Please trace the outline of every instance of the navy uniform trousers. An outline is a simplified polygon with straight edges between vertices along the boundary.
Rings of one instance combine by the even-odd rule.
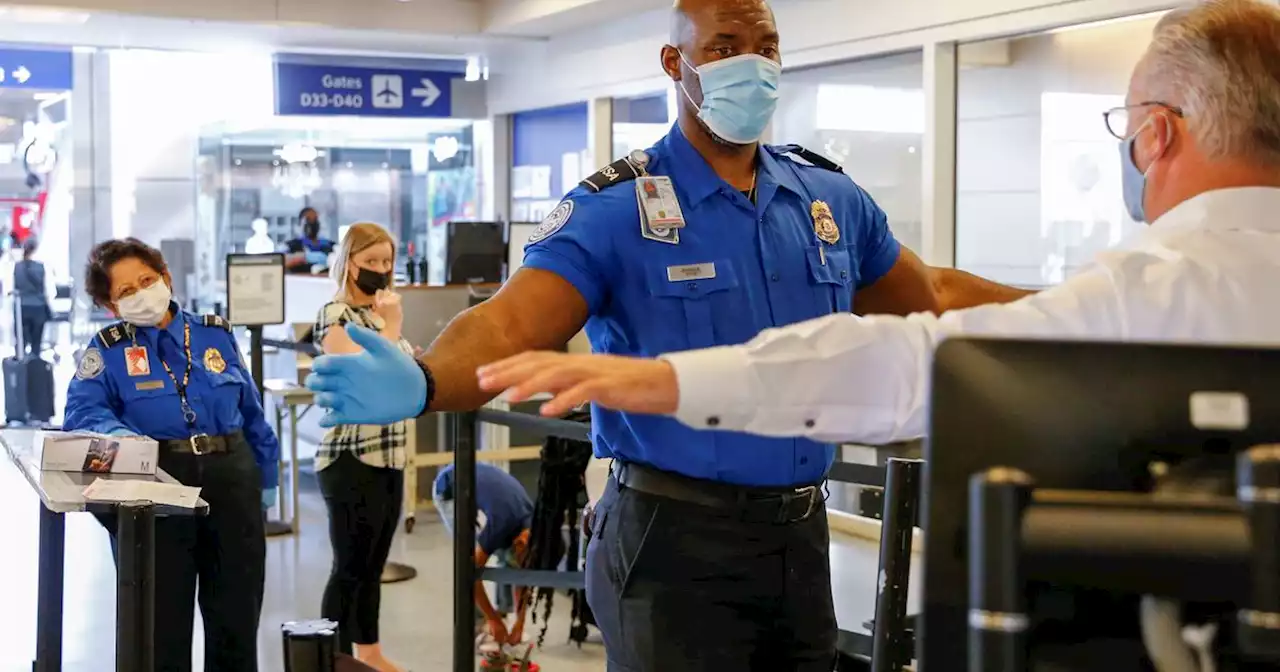
[[[738,510],[704,506],[628,489],[612,477],[594,510],[587,556],[587,591],[589,603],[605,639],[609,672],[830,672],[835,666],[837,629],[831,593],[828,522],[820,491],[808,517],[790,516],[788,520],[762,520]],[[690,481],[710,488],[724,485]]]
[[[244,440],[231,442],[228,451],[197,456],[188,452],[166,451],[162,443],[159,467],[186,486],[202,487],[201,496],[210,506],[206,517],[157,517],[155,525],[155,672],[190,672],[192,668],[192,634],[197,598],[200,607],[205,635],[205,672],[254,672],[258,669],[256,641],[264,589],[265,535],[261,499],[261,475],[250,446]],[[113,555],[117,553],[114,516],[99,516],[111,535]]]

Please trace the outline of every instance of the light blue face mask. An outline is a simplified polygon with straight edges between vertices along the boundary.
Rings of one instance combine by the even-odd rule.
[[[1149,118],[1128,138],[1120,143],[1119,148],[1121,154],[1122,170],[1122,190],[1123,198],[1128,214],[1134,221],[1142,223],[1147,222],[1145,210],[1145,193],[1147,181],[1146,175],[1137,165],[1134,156],[1134,151],[1136,139],[1149,122]]]
[[[712,62],[696,67],[689,63],[681,52],[681,59],[698,74],[703,97],[697,116],[713,134],[730,143],[745,145],[759,141],[776,110],[781,67],[777,62],[756,54],[746,54]],[[682,81],[678,84],[690,102],[694,102]]]

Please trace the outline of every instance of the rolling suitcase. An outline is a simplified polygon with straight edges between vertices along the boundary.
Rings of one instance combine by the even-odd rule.
[[[20,307],[16,297],[12,297],[14,303],[16,356],[4,359],[0,366],[0,373],[4,379],[5,412],[7,423],[46,423],[54,417],[55,393],[52,365],[40,357],[38,352],[30,356],[24,355],[24,346],[22,336]]]

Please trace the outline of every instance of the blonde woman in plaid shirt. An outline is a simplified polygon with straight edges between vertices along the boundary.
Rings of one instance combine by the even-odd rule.
[[[326,432],[315,461],[319,483],[329,513],[333,566],[323,597],[322,616],[339,623],[340,644],[345,651],[380,672],[399,672],[399,668],[387,660],[381,649],[378,633],[381,575],[402,510],[407,446],[406,422],[384,425],[339,425]],[[325,354],[352,354],[362,350],[347,335],[343,326],[351,322],[374,330],[411,354],[412,348],[401,336],[403,320],[400,296],[390,289],[395,262],[395,243],[386,230],[372,222],[351,225],[341,244],[330,274],[339,286],[333,302],[321,309],[314,333]]]

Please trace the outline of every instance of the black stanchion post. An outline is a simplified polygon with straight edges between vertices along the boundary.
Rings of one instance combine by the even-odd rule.
[[[879,563],[882,577],[877,595],[873,636],[871,672],[897,672],[910,662],[911,655],[909,642],[906,636],[908,587],[910,575],[913,534],[918,512],[922,461],[893,458],[888,460],[883,493],[883,505]]]
[[[454,672],[473,672],[475,668],[474,633],[474,610],[473,595],[476,572],[474,560],[476,509],[475,476],[479,421],[475,412],[449,414],[447,426],[454,454],[454,608]]]
[[[154,667],[154,575],[155,511],[152,502],[128,502],[117,507],[117,538],[119,553],[118,563],[116,672],[152,672]]]
[[[1266,445],[1252,448],[1237,457],[1237,496],[1248,520],[1252,537],[1251,554],[1252,577],[1249,598],[1237,615],[1239,644],[1243,652],[1252,659],[1271,662],[1280,661],[1280,445]]]
[[[248,326],[250,337],[250,367],[251,373],[257,387],[260,399],[264,399],[264,353],[263,326]]]
[[[1027,640],[1029,624],[1026,612],[1025,582],[1021,559],[1023,515],[1032,498],[1032,478],[1024,472],[1006,467],[996,467],[973,476],[970,482],[969,501],[969,606],[968,619],[969,641],[969,672],[1024,672],[1027,668]]]
[[[61,670],[63,622],[65,537],[65,515],[48,510],[41,502],[39,521],[39,563],[35,672],[56,672]]]
[[[284,623],[282,627],[282,640],[284,655],[284,672],[332,672],[336,669],[338,624],[328,620],[309,621]]]

